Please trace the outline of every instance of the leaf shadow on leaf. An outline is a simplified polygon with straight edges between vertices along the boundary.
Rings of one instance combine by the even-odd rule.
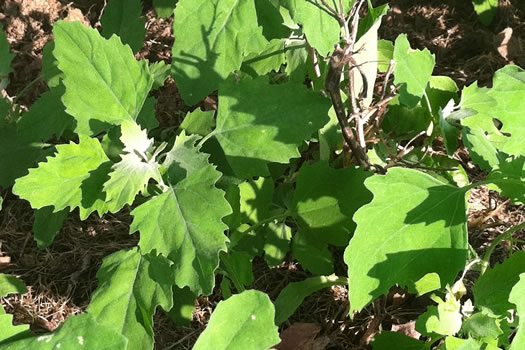
[[[206,59],[202,59],[197,56],[187,52],[181,52],[182,58],[174,56],[171,68],[171,73],[178,84],[178,87],[182,94],[187,96],[185,103],[193,105],[197,103],[209,93],[213,92],[213,90],[209,91],[209,81],[222,81],[225,79],[213,69],[218,59],[219,55],[212,52],[210,45],[209,37],[213,30],[215,23],[218,3],[214,7],[213,19],[208,28],[201,27],[201,36],[203,39],[202,44],[206,50]],[[193,66],[199,72],[199,76],[195,79],[188,76],[184,69],[177,67],[176,63]],[[202,91],[208,91],[204,96],[196,95],[191,91],[196,91],[200,93]]]
[[[464,263],[467,257],[467,249],[443,248],[431,248],[386,254],[386,260],[375,265],[372,269],[368,271],[368,276],[376,280],[378,283],[377,287],[369,294],[373,299],[388,292],[391,287],[398,284],[402,287],[416,288],[415,283],[424,276],[429,273],[437,273],[440,278],[442,287],[453,282]]]
[[[404,223],[408,225],[413,225],[419,223],[429,224],[440,221],[444,221],[445,229],[458,225],[466,225],[465,191],[449,185],[439,185],[428,188],[428,193],[426,198],[420,203],[407,213]],[[451,216],[451,208],[453,213]]]
[[[109,175],[113,162],[108,161],[101,164],[98,168],[94,170],[89,172],[90,176],[83,181],[80,187],[82,195],[81,202],[83,208],[90,208],[94,205],[97,200],[105,201],[106,195],[103,189],[104,183],[110,179]]]

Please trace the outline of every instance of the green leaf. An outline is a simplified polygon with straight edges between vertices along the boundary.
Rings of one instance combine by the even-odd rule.
[[[328,162],[319,162],[312,165],[304,164],[298,174],[295,194],[293,198],[292,211],[298,219],[300,227],[309,231],[309,235],[314,238],[320,243],[328,243],[338,246],[346,246],[356,227],[352,217],[357,210],[372,199],[372,194],[364,187],[364,180],[371,175],[359,168],[349,168],[336,170],[329,167]]]
[[[42,75],[48,86],[48,87],[52,88],[58,86],[64,75],[58,67],[58,62],[53,54],[55,48],[55,44],[54,40],[50,41],[44,46],[42,56]]]
[[[30,169],[28,175],[17,179],[12,192],[29,201],[34,209],[39,209],[48,206],[54,206],[54,213],[68,207],[72,210],[77,207],[88,209],[84,207],[82,201],[84,194],[81,187],[84,181],[90,177],[90,172],[95,170],[108,159],[104,153],[98,140],[81,135],[79,144],[72,143],[56,146],[57,152],[54,157],[47,157],[47,162],[40,163],[37,169]]]
[[[319,242],[320,240],[318,235],[313,235],[307,230],[300,230],[295,233],[292,242],[292,254],[294,258],[298,260],[302,267],[316,275],[327,275],[334,272],[333,261],[333,257],[331,253],[328,249],[328,244],[325,242]]]
[[[465,126],[462,130],[463,142],[469,153],[474,163],[476,164],[482,169],[490,171],[494,168],[496,168],[500,161],[500,156],[498,151],[493,144],[492,144],[482,128],[478,127],[469,128]]]
[[[253,0],[180,0],[175,10],[174,32],[175,42],[173,49],[172,74],[182,98],[187,105],[194,105],[219,87],[220,83],[226,79],[233,71],[239,70],[244,56],[251,52],[260,52],[266,44],[266,40],[262,34],[262,29],[257,24],[256,10]]]
[[[510,198],[513,204],[521,204],[525,203],[525,155],[518,158],[511,158],[503,160],[499,163],[498,168],[489,173],[487,180],[495,184],[501,195]]]
[[[269,215],[271,207],[274,189],[274,184],[271,178],[260,177],[256,180],[249,180],[239,185],[240,197],[240,207],[241,223],[246,223],[255,224],[262,220],[266,219]]]
[[[198,152],[190,142],[185,142],[184,134],[178,137],[183,141],[177,142],[166,158],[165,164],[170,164],[167,170],[167,190],[138,207],[130,213],[134,216],[130,232],[141,231],[139,246],[146,253],[154,250],[175,262],[175,282],[180,287],[188,286],[195,294],[211,294],[215,282],[214,273],[219,263],[219,252],[226,249],[227,238],[223,233],[228,227],[221,222],[222,218],[231,213],[230,207],[224,196],[224,192],[216,188],[215,184],[221,175],[213,166],[207,163],[207,155]]]
[[[449,122],[447,118],[448,111],[440,109],[438,110],[439,118],[439,125],[445,146],[446,151],[449,156],[452,156],[458,147],[458,140],[460,133],[456,126]],[[444,108],[447,109],[447,107]]]
[[[473,338],[488,341],[497,339],[503,332],[501,328],[497,319],[480,312],[479,312],[464,320],[462,327],[462,332]]]
[[[509,301],[509,296],[513,287],[519,280],[520,274],[525,273],[525,251],[518,251],[512,255],[501,264],[499,264],[488,270],[481,276],[477,279],[473,288],[473,293],[477,307],[487,310],[495,315],[506,317],[509,309],[514,308]],[[498,285],[498,289],[493,287]]]
[[[319,94],[308,90],[299,84],[293,83],[278,85],[270,85],[265,77],[253,80],[245,80],[237,84],[232,80],[222,85],[219,91],[219,107],[217,119],[217,127],[213,132],[225,153],[227,161],[237,176],[244,179],[254,176],[268,175],[267,162],[289,163],[290,158],[299,157],[298,146],[326,123],[328,119],[327,114],[330,102]]]
[[[47,150],[43,150],[43,143],[30,141],[19,136],[17,133],[16,125],[13,123],[6,123],[2,125],[3,119],[0,115],[0,169],[0,186],[6,189],[13,185],[14,181],[28,173],[28,169],[44,158],[53,149]],[[0,98],[0,104],[4,100]]]
[[[183,121],[180,126],[181,129],[186,131],[187,134],[195,134],[203,136],[207,135],[211,132],[215,125],[214,114],[216,113],[213,111],[202,111],[199,107],[192,112],[185,116]]]
[[[0,297],[4,297],[10,294],[26,294],[27,290],[23,282],[11,275],[4,274],[0,273]]]
[[[464,268],[467,255],[467,239],[465,197],[465,191],[438,180],[422,172],[410,169],[392,168],[385,176],[375,175],[365,181],[365,185],[374,195],[372,202],[359,209],[353,218],[357,225],[356,231],[345,252],[345,261],[348,266],[349,282],[349,294],[352,310],[360,310],[377,297],[385,293],[395,284],[403,286],[412,284],[428,273],[434,272],[438,274],[443,285],[452,282],[459,271]]]
[[[4,350],[18,350],[22,349],[41,350],[70,349],[82,349],[119,350],[126,349],[128,344],[128,339],[120,335],[110,328],[94,320],[92,316],[88,314],[83,314],[71,317],[57,330],[53,333],[34,336],[29,332],[15,336],[0,343],[0,347]]]
[[[439,121],[439,108],[444,109],[447,104],[452,100],[456,103],[459,101],[457,84],[450,78],[446,76],[431,76],[429,83],[425,91],[429,101],[423,99],[421,104],[425,109],[429,110],[428,102],[430,102],[430,109],[435,121]]]
[[[394,54],[394,59],[396,63],[394,71],[394,84],[404,84],[399,93],[400,102],[404,105],[410,108],[415,107],[424,94],[435,64],[435,56],[426,49],[422,50],[415,50],[411,49],[406,34],[400,34],[395,41]]]
[[[378,57],[377,55],[378,65],[378,70],[382,73],[386,73],[390,65],[390,62],[393,58],[394,46],[392,42],[387,40],[377,40],[377,49]]]
[[[156,111],[155,110],[156,101],[155,97],[148,97],[145,102],[144,105],[136,119],[137,124],[149,131],[159,126],[159,123],[155,115]]]
[[[59,63],[58,66],[65,76],[64,81],[66,92],[62,99],[68,113],[75,117],[77,121],[76,132],[86,134],[95,134],[108,129],[108,124],[120,125],[124,120],[135,121],[153,84],[146,61],[137,62],[129,46],[123,45],[118,37],[114,36],[107,40],[101,37],[96,30],[84,27],[80,22],[57,22],[54,26],[55,48],[53,52]]]
[[[390,104],[384,120],[382,124],[382,127],[385,132],[390,134],[390,138],[395,138],[408,141],[423,131],[427,130],[431,122],[432,118],[427,109],[420,104],[417,105],[413,108],[409,108],[401,104],[400,97],[396,97]]]
[[[153,179],[159,183],[162,182],[159,170],[160,166],[154,157],[149,156],[152,150],[153,140],[147,137],[147,132],[134,122],[128,121],[124,121],[121,127],[122,135],[120,139],[124,145],[124,149],[125,154],[121,156],[121,161],[115,164],[112,168],[113,171],[109,174],[109,179],[104,185],[109,212],[118,212],[124,205],[132,203],[138,193],[144,190],[150,179]]]
[[[416,326],[416,330],[426,336],[431,336],[433,333],[441,335],[447,335],[451,336],[457,334],[461,328],[462,324],[461,304],[460,301],[451,296],[448,300],[444,301],[437,297],[431,298],[438,303],[437,307],[433,305],[428,307],[426,312],[417,319]]]
[[[515,350],[523,349],[525,346],[525,274],[522,273],[519,277],[519,282],[514,285],[509,296],[509,301],[516,305],[516,309],[519,317],[519,326],[516,332],[516,334],[512,342],[510,349]]]
[[[60,231],[65,220],[70,210],[65,209],[55,213],[52,211],[54,210],[53,206],[48,206],[35,210],[35,219],[33,227],[34,238],[39,248],[42,249],[47,248],[53,241],[56,236]]]
[[[142,44],[146,34],[145,24],[145,20],[141,18],[142,10],[142,1],[138,0],[110,0],[105,8],[102,16],[100,20],[102,28],[102,35],[108,39],[114,34],[120,38],[123,44],[128,44],[135,54],[142,48]]]
[[[238,292],[243,292],[245,288],[253,283],[253,274],[252,270],[251,257],[247,252],[241,251],[235,251],[233,250],[228,253],[221,252],[220,256],[222,269],[226,271],[227,275],[233,282]]]
[[[158,17],[163,18],[168,18],[172,16],[178,0],[153,0],[153,7]]]
[[[261,292],[253,290],[249,290],[220,302],[215,309],[207,326],[194,345],[193,350],[206,350],[210,349],[219,350],[243,350],[247,349],[254,350],[265,350],[280,342],[277,328],[274,323],[274,318],[275,312],[274,307],[267,295]]]
[[[261,52],[249,54],[245,59],[241,69],[249,74],[253,77],[262,76],[272,71],[279,71],[281,65],[285,63],[285,39],[274,39],[267,44],[267,45]]]
[[[467,339],[462,339],[450,336],[445,338],[445,345],[444,349],[447,350],[478,350],[483,349],[479,343],[475,340],[471,338]],[[486,348],[483,350],[490,350],[492,349]]]
[[[425,342],[412,338],[400,333],[388,331],[383,331],[372,340],[372,350],[389,350],[393,349],[414,350],[423,350],[428,349],[428,345]]]
[[[303,0],[286,0],[282,5],[289,9],[292,17],[296,23],[301,25],[310,45],[314,48],[324,57],[334,50],[334,46],[338,43],[340,36],[340,24],[334,16],[326,10],[320,0],[305,1]]]
[[[428,273],[420,279],[413,284],[415,285],[409,285],[408,288],[409,293],[412,293],[420,296],[430,292],[441,288],[441,282],[438,274],[434,273]]]
[[[305,298],[319,290],[337,285],[346,285],[347,281],[346,278],[341,278],[334,275],[328,276],[319,276],[308,278],[302,281],[289,283],[280,293],[274,303],[276,311],[275,320],[276,325],[280,325],[288,319],[296,310],[301,304]]]
[[[6,89],[8,82],[8,74],[13,71],[10,65],[14,57],[14,55],[10,53],[9,46],[6,35],[4,34],[2,25],[0,23],[0,90]]]
[[[176,325],[188,327],[192,320],[193,312],[195,309],[195,299],[197,299],[197,295],[190,291],[188,287],[183,288],[179,288],[175,286],[173,288],[173,295],[174,305],[172,309],[166,314]]]
[[[284,38],[288,37],[290,32],[284,24],[284,19],[280,11],[280,7],[279,0],[256,0],[255,3],[258,24],[263,27],[263,34],[266,39],[269,40]]]
[[[493,87],[490,89],[479,89],[474,83],[469,89],[465,88],[463,94],[468,93],[468,100],[464,102],[462,97],[461,109],[468,108],[473,109],[478,113],[462,120],[462,124],[471,128],[479,127],[484,131],[488,138],[498,150],[508,154],[518,156],[525,153],[525,145],[519,140],[525,136],[525,127],[522,122],[522,102],[525,98],[525,71],[517,66],[510,65],[501,69],[496,72],[493,80]],[[495,119],[502,123],[501,130],[497,128],[494,122]]]
[[[152,63],[149,67],[149,69],[154,81],[153,84],[152,89],[155,90],[163,86],[165,81],[170,75],[171,70],[171,66],[166,64],[163,60],[158,62]]]
[[[18,338],[18,336],[27,336],[31,334],[29,330],[29,325],[24,324],[24,325],[13,326],[13,315],[9,314],[6,314],[2,307],[0,305],[0,329],[2,330],[0,334],[0,348],[5,349],[2,345],[3,342],[11,338],[9,341],[10,343],[14,337]],[[20,347],[17,349],[25,349],[24,347]]]
[[[105,258],[101,267],[97,273],[99,284],[92,297],[91,303],[87,309],[88,314],[94,317],[98,323],[121,334],[129,340],[128,346],[119,349],[153,349],[153,314],[159,305],[165,310],[170,310],[173,305],[172,287],[174,282],[174,273],[170,262],[161,256],[141,255],[137,248],[122,250]]]
[[[480,21],[485,25],[489,25],[497,13],[498,5],[498,0],[472,0],[472,3]]]
[[[264,258],[269,267],[274,267],[282,263],[286,255],[290,249],[290,243],[292,234],[291,232],[291,228],[283,222],[269,222],[264,228],[265,237],[264,250],[265,253]]]
[[[75,119],[65,112],[65,108],[62,103],[61,98],[65,92],[64,86],[60,84],[46,92],[32,105],[30,110],[22,116],[21,120],[17,123],[17,131],[20,138],[28,141],[46,141],[50,139],[54,136],[59,140],[66,130],[73,130],[76,125]]]

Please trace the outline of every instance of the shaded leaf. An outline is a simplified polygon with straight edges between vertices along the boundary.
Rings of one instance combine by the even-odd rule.
[[[510,349],[513,350],[517,350],[522,349],[525,345],[525,280],[525,274],[522,273],[519,277],[519,281],[515,284],[510,293],[509,297],[509,301],[516,306],[517,313],[519,317],[519,325],[516,331],[516,334],[512,342]]]
[[[193,312],[195,309],[195,300],[197,297],[197,295],[190,291],[188,287],[183,288],[179,288],[175,286],[173,288],[173,295],[174,305],[172,309],[167,312],[167,316],[178,326],[184,326],[188,327],[192,320]]]
[[[48,206],[35,210],[35,219],[33,227],[34,238],[39,248],[42,249],[47,248],[53,242],[55,237],[59,233],[66,218],[69,213],[68,208],[55,213],[53,206]]]
[[[114,34],[120,38],[123,44],[128,44],[135,54],[142,48],[142,44],[146,34],[145,24],[145,20],[141,18],[142,10],[142,0],[110,0],[107,4],[101,17],[100,21],[102,28],[102,35],[108,39]]]
[[[407,336],[400,333],[385,331],[375,337],[372,342],[372,350],[388,350],[392,349],[415,350],[421,350],[428,349],[427,343]]]
[[[168,18],[172,16],[177,2],[179,1],[177,0],[153,0],[153,7],[158,17],[163,18]]]
[[[0,90],[6,89],[8,82],[8,74],[13,71],[10,66],[13,59],[14,55],[10,53],[9,46],[6,35],[3,31],[2,25],[0,23]]]
[[[101,267],[97,273],[99,284],[92,297],[91,302],[87,310],[88,314],[94,317],[96,321],[108,329],[112,329],[129,340],[127,347],[122,347],[119,349],[153,349],[153,316],[158,305],[165,310],[170,310],[173,305],[172,287],[174,282],[173,270],[169,261],[161,256],[141,255],[137,248],[127,250],[122,250],[105,258]]]
[[[180,126],[181,129],[186,131],[187,134],[195,134],[203,136],[207,135],[211,132],[215,125],[214,114],[216,113],[213,111],[202,111],[199,107],[193,111],[185,116],[183,121]]]
[[[422,172],[410,169],[393,168],[384,176],[375,175],[365,181],[365,185],[374,195],[372,202],[359,209],[353,218],[357,225],[356,231],[345,252],[345,261],[348,266],[349,284],[349,294],[352,310],[360,310],[377,297],[385,293],[395,284],[403,286],[410,285],[428,273],[434,272],[438,274],[442,284],[451,283],[457,274],[465,265],[467,254],[467,241],[465,191],[440,181]]]
[[[26,294],[27,290],[23,282],[11,275],[0,273],[0,297],[4,297],[10,294]]]
[[[286,255],[290,249],[290,243],[292,234],[291,232],[291,228],[283,222],[278,223],[274,222],[269,222],[264,229],[265,236],[264,251],[265,253],[264,258],[269,267],[274,267],[282,263]]]

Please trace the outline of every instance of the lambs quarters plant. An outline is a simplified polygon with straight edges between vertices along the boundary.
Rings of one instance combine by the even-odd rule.
[[[101,19],[102,32],[75,22],[58,21],[53,27],[54,41],[44,51],[42,74],[49,88],[28,112],[14,113],[8,100],[0,99],[1,186],[30,203],[35,212],[34,237],[41,249],[49,247],[68,214],[74,211],[84,220],[95,213],[100,216],[131,206],[130,234],[140,232],[139,246],[106,256],[97,275],[99,283],[85,314],[70,317],[56,332],[34,336],[26,326],[12,326],[12,316],[0,310],[0,349],[154,349],[153,316],[159,306],[166,312],[181,311],[185,301],[212,294],[219,274],[222,297],[193,349],[268,349],[280,343],[278,329],[310,293],[336,285],[348,285],[350,318],[398,285],[419,296],[430,293],[434,302],[415,323],[421,340],[385,330],[372,340],[373,349],[525,349],[525,251],[513,252],[501,265],[488,266],[494,247],[525,227],[525,222],[498,236],[481,258],[470,248],[467,229],[467,198],[472,189],[487,184],[515,204],[525,203],[525,125],[524,120],[525,70],[509,64],[495,73],[491,89],[473,84],[460,90],[450,78],[432,75],[436,58],[427,50],[413,50],[405,34],[391,42],[378,39],[378,29],[389,5],[374,7],[370,0],[202,0],[154,1],[155,8],[164,18],[174,13],[172,64],[134,59],[145,37],[140,0],[110,0]],[[218,112],[195,111],[187,115],[176,134],[159,133],[151,91],[161,87],[171,74],[186,105],[193,105],[218,90]],[[252,260],[259,255],[272,268],[292,258],[313,276],[302,281],[288,284],[273,303],[264,292],[246,289],[253,283]],[[461,140],[475,164],[489,174],[483,181],[471,183],[454,155]],[[0,85],[6,87],[12,57],[3,32],[0,36]],[[12,276],[0,275],[0,296],[26,292],[23,284]],[[461,294],[463,279],[467,270],[479,270],[471,301]],[[334,276],[334,249],[343,249],[348,276]]]

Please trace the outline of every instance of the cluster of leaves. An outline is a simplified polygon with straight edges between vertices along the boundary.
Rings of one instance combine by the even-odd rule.
[[[68,213],[78,213],[82,221],[95,212],[100,216],[132,206],[130,233],[140,232],[139,246],[106,257],[97,275],[99,283],[85,315],[71,317],[57,332],[33,337],[25,326],[11,326],[11,315],[0,314],[0,349],[47,349],[85,345],[95,349],[153,349],[153,315],[159,305],[178,324],[188,323],[196,296],[212,294],[219,273],[223,298],[194,349],[267,349],[280,342],[277,327],[290,317],[305,297],[319,289],[348,283],[351,316],[398,285],[417,295],[432,293],[435,303],[418,319],[417,330],[429,340],[424,341],[385,331],[374,339],[374,349],[428,349],[440,343],[441,349],[524,348],[525,326],[519,315],[525,315],[525,253],[515,253],[501,265],[488,269],[491,249],[480,259],[469,250],[466,199],[471,189],[487,183],[517,204],[525,203],[525,153],[522,102],[525,98],[525,70],[509,65],[496,73],[492,88],[478,87],[476,83],[460,91],[450,78],[432,75],[435,58],[428,50],[413,50],[404,34],[393,43],[377,39],[377,29],[389,6],[373,7],[369,0],[367,15],[356,23],[354,63],[362,69],[362,77],[343,79],[339,87],[354,99],[354,93],[345,89],[350,80],[357,92],[370,91],[360,101],[360,112],[368,117],[375,137],[365,141],[364,152],[372,167],[353,165],[344,144],[336,110],[324,92],[330,69],[335,47],[345,40],[340,21],[323,1],[279,0],[179,0],[176,7],[163,0],[154,3],[163,16],[175,12],[172,66],[135,60],[145,35],[141,1],[110,0],[101,19],[102,33],[75,22],[57,22],[53,28],[54,40],[44,49],[43,76],[50,89],[25,113],[16,113],[8,102],[0,99],[1,186],[28,201],[35,210],[34,237],[41,249],[51,245]],[[218,112],[204,112],[198,109],[188,114],[175,135],[159,132],[151,91],[160,87],[171,73],[186,104],[193,105],[218,90]],[[287,259],[295,259],[314,277],[287,285],[273,304],[265,293],[245,289],[253,283],[251,263],[259,255],[273,268]],[[484,182],[470,183],[461,165],[453,157],[460,137],[476,165],[490,173]],[[474,301],[461,301],[461,280],[456,277],[467,266],[483,272],[474,287]],[[389,99],[372,94],[378,71],[393,74],[395,87]],[[0,83],[5,84],[11,59],[5,38],[0,35]],[[331,248],[343,249],[349,276],[335,276]],[[0,295],[25,292],[19,282],[1,274]],[[344,14],[354,11],[363,1],[330,2]],[[443,139],[445,152],[433,152],[432,145]],[[509,237],[524,225],[510,229],[496,242]],[[388,109],[378,107],[382,100],[388,102]],[[371,135],[352,125],[363,137]]]

